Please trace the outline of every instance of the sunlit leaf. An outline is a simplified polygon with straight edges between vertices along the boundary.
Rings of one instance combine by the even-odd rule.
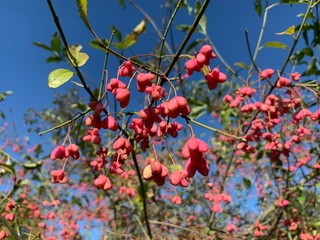
[[[74,76],[74,72],[71,71],[67,69],[56,69],[49,74],[48,79],[48,84],[50,88],[56,88],[60,86],[69,80]]]
[[[126,35],[125,39],[122,41],[119,40],[120,38],[121,40],[121,35],[118,34],[121,32],[117,33],[118,37],[119,42],[118,43],[114,43],[114,47],[115,47],[120,50],[123,50],[130,47],[131,46],[136,43],[138,36],[145,32],[146,28],[147,19],[144,19],[137,25],[129,35]],[[116,34],[116,32],[114,33]]]
[[[145,32],[146,30],[146,26],[147,20],[146,18],[144,19],[134,28],[133,33],[137,35],[139,35]]]
[[[205,34],[207,33],[206,24],[207,26],[207,20],[205,15],[203,15],[200,20],[199,22],[199,26],[201,30],[202,33]],[[202,6],[200,2],[198,0],[194,9],[195,18],[196,17],[197,17],[199,13]]]
[[[67,52],[68,57],[70,61],[74,66],[78,66],[78,67],[82,66],[86,63],[89,58],[89,56],[85,53],[80,52],[81,47],[72,48],[74,47],[69,46],[69,52]],[[68,54],[70,53],[71,55]]]
[[[275,41],[271,41],[266,43],[262,46],[264,47],[277,48],[285,49],[288,49],[288,46],[280,42]]]
[[[293,36],[295,31],[295,26],[293,25],[289,27],[284,31],[279,33],[275,33],[278,35],[289,35]]]
[[[87,13],[87,0],[77,0],[78,11],[81,18],[84,22],[86,26],[90,29],[90,24],[88,20]]]
[[[302,205],[304,204],[306,199],[305,195],[302,195],[297,198],[299,203]]]
[[[207,113],[207,108],[209,108],[205,105],[201,105],[203,106],[195,106],[191,108],[191,112],[190,115],[195,118],[198,118],[204,114]]]
[[[35,162],[31,162],[29,161],[25,163],[24,162],[23,167],[26,169],[33,169],[37,168],[42,165],[42,161]]]
[[[0,174],[7,172],[11,174],[11,175],[15,177],[16,176],[15,174],[15,170],[13,166],[12,165],[0,163]]]
[[[235,63],[234,64],[234,65],[240,67],[244,69],[249,69],[248,65],[247,65],[243,62],[237,62]]]

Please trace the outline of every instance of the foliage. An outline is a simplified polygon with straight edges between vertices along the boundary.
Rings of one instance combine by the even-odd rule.
[[[17,239],[67,239],[98,238],[94,233],[99,229],[101,238],[176,239],[320,239],[319,206],[319,128],[320,112],[319,57],[315,51],[319,46],[318,1],[282,1],[269,5],[255,0],[253,8],[263,19],[260,36],[253,54],[246,34],[251,64],[236,62],[232,67],[221,55],[207,34],[209,26],[204,12],[210,1],[167,1],[168,16],[153,53],[130,56],[130,50],[152,26],[156,32],[162,27],[154,26],[152,16],[146,15],[129,34],[125,35],[112,25],[110,37],[100,38],[91,26],[87,0],[77,0],[78,14],[94,38],[89,44],[105,56],[102,80],[92,84],[86,81],[82,70],[89,58],[78,43],[69,44],[51,1],[47,1],[59,33],[54,33],[50,45],[37,42],[33,44],[50,52],[47,62],[69,63],[69,68],[59,68],[48,74],[48,87],[57,88],[76,76],[81,83],[76,83],[70,91],[55,95],[54,108],[41,110],[31,108],[24,116],[30,132],[51,133],[51,141],[55,146],[50,150],[42,143],[30,147],[28,138],[13,139],[6,130],[12,126],[5,124],[0,132],[6,143],[1,150],[1,181],[6,188],[1,193],[2,210],[0,239],[4,239],[7,233]],[[289,27],[276,35],[289,35],[292,39],[291,45],[276,41],[262,42],[268,11],[286,3],[305,3],[305,12],[297,17],[301,23]],[[271,47],[287,52],[287,58],[278,69],[260,69],[255,60],[262,49],[267,50]],[[168,34],[175,28],[185,35],[177,49],[170,45]],[[121,62],[116,76],[106,76],[108,61],[112,56]],[[194,20],[192,24],[175,25],[177,11],[184,11]],[[129,1],[140,13],[145,13],[135,1]],[[300,38],[305,39],[302,49],[295,49]],[[117,1],[124,9],[127,5],[126,1]],[[24,161],[18,160],[11,154],[11,150]]]

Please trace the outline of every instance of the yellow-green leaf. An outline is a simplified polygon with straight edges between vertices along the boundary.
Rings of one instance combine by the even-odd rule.
[[[275,33],[278,35],[289,35],[293,36],[295,31],[295,26],[293,25],[289,27],[284,31],[279,33]]]
[[[262,46],[264,47],[279,48],[284,49],[288,49],[288,46],[280,42],[275,41],[271,41],[266,43]]]
[[[136,43],[138,36],[145,32],[146,31],[146,27],[147,19],[144,19],[136,26],[130,34],[126,35],[125,39],[123,41],[119,40],[122,38],[120,34],[119,37],[117,37],[119,41],[118,43],[114,43],[114,47],[120,50],[123,50],[130,47],[131,46]]]
[[[67,55],[69,59],[72,64],[73,65],[78,67],[82,66],[86,63],[89,58],[89,56],[85,53],[79,51],[81,51],[81,47],[78,47],[80,46],[74,48],[74,47],[69,46],[68,48]]]
[[[146,18],[144,19],[134,28],[133,33],[137,34],[138,35],[142,34],[143,33],[146,31],[146,26],[147,20]]]
[[[69,80],[74,76],[74,72],[71,71],[67,69],[56,69],[49,74],[48,79],[48,84],[50,88],[56,88],[60,86]]]
[[[81,18],[84,22],[86,26],[90,29],[91,29],[90,24],[88,20],[87,13],[87,0],[77,0],[77,3],[79,14]]]
[[[241,62],[237,62],[235,63],[234,64],[234,65],[240,67],[244,69],[249,69],[249,68],[245,63]]]
[[[11,175],[15,177],[15,170],[13,166],[12,165],[0,163],[0,175],[6,172],[10,173]]]

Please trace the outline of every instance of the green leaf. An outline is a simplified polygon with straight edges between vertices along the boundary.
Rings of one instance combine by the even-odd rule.
[[[105,51],[105,49],[101,47],[98,41],[96,40],[92,40],[89,44],[91,47],[101,50]],[[105,46],[108,46],[109,45],[109,41],[105,39],[101,39],[101,40]]]
[[[29,161],[28,162],[23,164],[23,167],[26,169],[35,169],[41,166],[42,165],[42,161],[33,162]]]
[[[84,22],[86,26],[90,29],[91,29],[90,23],[89,23],[87,15],[87,0],[77,0],[77,5],[79,14],[81,18]]]
[[[54,33],[51,40],[51,49],[56,52],[60,53],[61,51],[61,42],[60,38],[57,33]]]
[[[0,174],[7,172],[11,174],[12,176],[16,177],[15,172],[15,170],[13,166],[12,165],[0,163]]]
[[[299,203],[302,205],[304,204],[306,199],[305,196],[306,195],[302,195],[297,198]]]
[[[1,93],[0,94],[0,102],[4,100],[5,100],[8,95],[12,95],[14,93],[11,91],[6,91]]]
[[[199,23],[200,28],[203,34],[206,35],[207,33],[207,27],[206,29],[207,23],[207,19],[205,15],[203,15],[200,20]]]
[[[52,48],[46,45],[39,42],[33,42],[34,45],[43,49],[50,51],[52,51]]]
[[[73,196],[72,197],[72,203],[73,205],[77,205],[81,207],[82,207],[82,204],[80,198]]]
[[[147,19],[143,19],[133,30],[129,35],[126,35],[125,39],[122,41],[119,40],[120,38],[121,40],[121,35],[118,34],[117,35],[115,31],[116,36],[119,35],[118,37],[119,42],[118,43],[114,43],[114,47],[115,47],[121,51],[131,46],[136,43],[138,36],[145,32],[146,28]]]
[[[206,17],[207,16],[203,15],[200,20],[199,22],[199,26],[200,28],[202,33],[205,34],[207,33],[206,27],[207,23]],[[197,17],[199,13],[202,6],[200,2],[198,0],[194,9],[195,18],[196,17]]]
[[[278,35],[289,35],[293,36],[295,31],[295,26],[293,25],[289,27],[284,31],[279,33],[275,33]]]
[[[206,113],[208,111],[206,111],[208,107],[206,105],[203,105],[199,106],[194,106],[191,108],[191,112],[190,115],[195,118],[198,118]]]
[[[6,119],[5,115],[1,110],[0,112],[0,118],[5,119]]]
[[[186,49],[186,53],[190,52],[192,50],[199,44],[204,41],[202,40],[204,39],[198,39],[190,43]]]
[[[255,10],[260,17],[261,17],[262,11],[262,7],[261,0],[255,0],[254,2],[254,6]]]
[[[126,7],[124,1],[125,0],[118,0],[119,5],[124,8]]]
[[[315,227],[319,227],[320,225],[320,221],[313,223],[314,228]]]
[[[243,182],[246,188],[249,189],[251,186],[251,181],[249,179],[245,178],[243,178]]]
[[[69,46],[69,51],[67,51],[67,55],[69,59],[72,64],[73,65],[78,67],[82,66],[86,63],[89,58],[89,56],[85,53],[80,52],[81,48],[82,47],[73,47]]]
[[[114,32],[114,35],[118,41],[119,42],[123,41],[122,40],[122,35],[119,29],[118,29],[114,26],[111,27],[113,34]]]
[[[271,41],[266,43],[262,46],[264,47],[277,48],[285,49],[288,49],[288,46],[280,42],[275,41]]]
[[[235,63],[234,64],[234,65],[240,67],[244,69],[249,69],[248,65],[247,65],[243,62],[237,62]]]
[[[181,7],[186,7],[187,9],[188,15],[190,16],[192,12],[193,8],[188,4],[187,0],[183,0],[181,3]]]
[[[49,74],[48,79],[48,84],[50,88],[56,88],[60,86],[69,80],[74,76],[74,72],[71,71],[67,69],[56,69]]]
[[[181,32],[185,32],[189,31],[192,26],[190,25],[182,24],[180,25],[179,25],[175,28],[177,28],[177,30],[183,31]]]
[[[305,49],[304,47],[301,51],[305,54],[304,55],[310,56],[308,57],[313,57],[314,53],[312,48],[308,47],[307,47]]]
[[[53,55],[49,57],[46,59],[47,64],[48,63],[56,62],[60,62],[64,59],[60,58],[62,57],[57,55]]]

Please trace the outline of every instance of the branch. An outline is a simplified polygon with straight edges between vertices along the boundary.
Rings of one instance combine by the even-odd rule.
[[[77,115],[71,119],[68,120],[64,122],[49,129],[39,133],[39,136],[41,136],[54,130],[58,129],[71,123],[77,119],[85,115],[92,110],[90,109],[87,110],[83,112],[78,115]]]
[[[184,48],[189,41],[195,30],[204,13],[210,2],[210,0],[205,0],[199,12],[190,29],[180,46],[167,69],[164,74],[165,77],[169,77],[168,76],[176,63],[178,60]],[[166,80],[165,78],[162,78],[160,84],[162,86]]]
[[[211,131],[225,136],[228,137],[244,142],[246,142],[246,139],[242,137],[236,136],[220,130],[209,126],[199,122],[193,119],[188,117],[185,117],[181,116],[184,118],[193,123],[206,129]]]
[[[133,151],[132,154],[132,156],[137,173],[139,181],[139,182],[141,189],[141,195],[143,202],[143,210],[144,216],[146,223],[146,225],[149,237],[152,239],[152,234],[151,230],[148,216],[146,198],[146,194],[144,188],[143,180],[141,175],[140,170],[136,156],[135,151]],[[134,139],[130,139],[130,143],[134,146]]]
[[[68,56],[71,56],[73,63],[71,62],[70,58],[68,58],[71,64],[74,68],[83,86],[88,93],[93,99],[97,101],[97,99],[87,84],[83,77],[77,64],[72,64],[76,62],[73,55],[71,54],[69,50],[69,46],[58,18],[56,14],[53,6],[51,2],[51,0],[47,0],[51,13],[57,28],[64,44],[66,51],[68,54]]]

